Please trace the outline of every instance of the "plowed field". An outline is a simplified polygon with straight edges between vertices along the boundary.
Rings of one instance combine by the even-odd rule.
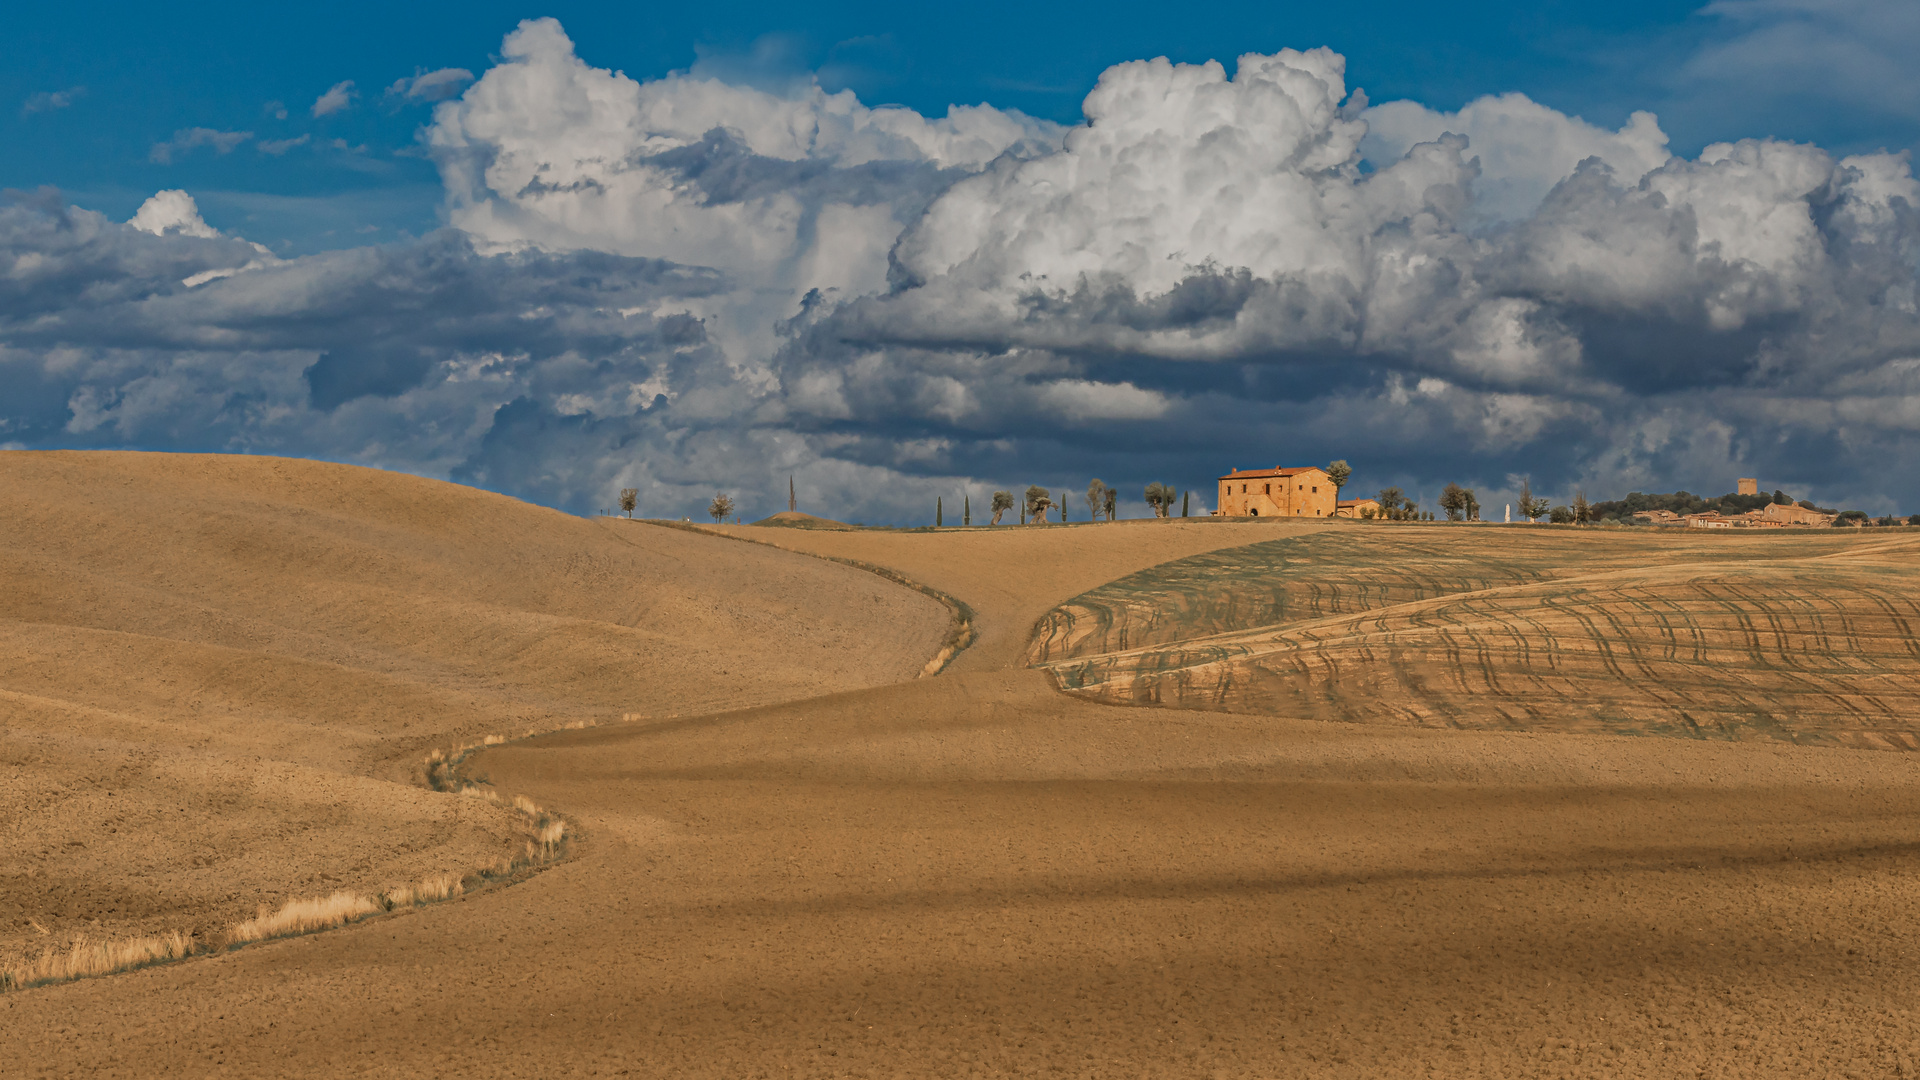
[[[1042,619],[1027,656],[1076,694],[1098,700],[1372,723],[1501,730],[1580,731],[1920,750],[1920,637],[1920,535],[1864,539],[1857,533],[1726,535],[1525,528],[1492,530],[1378,527],[1275,540],[1180,560],[1121,578],[1061,605]]]
[[[421,750],[486,732],[604,721],[479,750],[461,766],[468,779],[561,813],[575,832],[563,858],[514,883],[296,938],[260,942],[125,973],[0,993],[0,1077],[912,1078],[1894,1077],[1920,1074],[1920,755],[1855,748],[1894,737],[1914,662],[1900,651],[1911,554],[1896,534],[1749,537],[1181,521],[923,532],[737,527],[713,533],[566,516],[450,485],[338,466],[239,458],[0,454],[5,593],[0,593],[1,948],[12,956],[73,934],[218,925],[261,901],[401,881],[490,854],[500,838],[475,801],[415,783]],[[1633,723],[1648,735],[1682,699],[1705,738],[1618,737],[1641,666],[1690,683]],[[1268,682],[1179,681],[1206,635],[1273,669]],[[936,675],[922,675],[950,637],[949,609],[901,578],[955,598],[972,614],[974,643]],[[1071,693],[1032,661],[1088,675]],[[1847,688],[1855,713],[1821,703],[1819,687]],[[1273,661],[1322,649],[1338,663]],[[886,568],[890,579],[803,552]]]

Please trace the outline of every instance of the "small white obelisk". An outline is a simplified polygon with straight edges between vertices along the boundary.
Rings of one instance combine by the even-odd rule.
[[[1511,523],[1511,504],[1506,504],[1506,523]]]

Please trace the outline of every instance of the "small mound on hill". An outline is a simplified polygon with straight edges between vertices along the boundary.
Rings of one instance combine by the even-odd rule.
[[[846,523],[793,511],[781,512],[752,523],[757,526],[766,526],[836,531],[852,531],[861,527]]]

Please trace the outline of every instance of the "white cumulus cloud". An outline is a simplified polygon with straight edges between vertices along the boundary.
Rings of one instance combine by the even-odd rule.
[[[1361,151],[1381,163],[1398,162],[1413,146],[1452,133],[1468,137],[1471,156],[1478,161],[1479,177],[1475,184],[1476,207],[1488,221],[1513,221],[1531,215],[1550,189],[1570,176],[1582,160],[1598,157],[1625,180],[1636,180],[1668,160],[1667,138],[1653,113],[1636,111],[1622,128],[1612,132],[1544,106],[1519,93],[1483,96],[1452,113],[1434,111],[1414,101],[1391,101],[1367,109],[1363,115],[1369,128]]]
[[[173,234],[192,237],[216,238],[222,235],[203,220],[195,200],[185,190],[172,189],[160,191],[146,200],[127,223],[134,228],[157,236]]]
[[[882,251],[938,184],[929,177],[945,169],[977,169],[1012,148],[1049,148],[1059,137],[1054,125],[987,107],[956,107],[935,121],[903,108],[867,108],[849,91],[830,95],[813,83],[791,97],[683,74],[643,83],[581,61],[557,21],[542,19],[523,23],[502,45],[502,59],[458,100],[439,105],[427,139],[444,175],[454,224],[489,243],[607,250],[719,267],[763,278],[780,276],[815,245],[818,214],[826,205],[887,207],[891,222],[843,217],[828,226],[828,244]],[[852,240],[840,232],[876,227],[877,233]],[[838,277],[860,278],[860,270],[841,267]],[[902,176],[901,165],[921,167]]]
[[[444,68],[418,73],[414,76],[399,79],[388,88],[386,95],[424,102],[438,102],[458,95],[465,86],[474,80],[473,73],[463,68]]]
[[[813,289],[843,299],[884,284],[890,249],[902,229],[955,175],[978,170],[1004,153],[1042,153],[1058,143],[1058,126],[989,107],[956,107],[937,120],[903,108],[868,108],[850,92],[828,94],[813,82],[786,96],[682,73],[644,83],[582,61],[557,21],[526,21],[503,42],[502,59],[459,98],[437,106],[427,140],[447,187],[449,220],[482,243],[505,250],[527,244],[551,250],[591,249],[713,267],[735,276],[743,289],[708,306],[715,332],[744,363],[760,360],[773,347],[772,325]]]
[[[278,262],[207,227],[185,193],[161,192],[125,227],[39,194],[0,209],[0,435],[31,445],[192,445],[324,455],[455,477],[580,510],[632,485],[650,512],[680,515],[726,488],[762,510],[783,507],[788,472],[814,509],[896,521],[942,494],[1164,479],[1199,488],[1233,460],[1354,461],[1359,485],[1500,485],[1523,473],[1541,490],[1712,486],[1755,473],[1802,497],[1920,510],[1919,188],[1905,159],[1771,140],[1728,141],[1681,159],[1646,112],[1611,131],[1517,95],[1483,97],[1452,113],[1349,93],[1343,57],[1324,49],[1246,55],[1229,65],[1139,60],[1110,67],[1084,102],[1085,123],[1064,128],[984,105],[938,115],[870,105],[803,75],[740,86],[714,64],[644,82],[591,63],[552,19],[521,23],[477,80],[450,68],[394,83],[392,97],[440,99],[422,139],[444,182],[449,229],[420,240]],[[190,128],[168,149],[231,148],[250,135]]]
[[[210,147],[218,154],[226,154],[253,137],[253,133],[246,131],[225,131],[203,127],[177,130],[169,140],[155,144],[150,148],[149,159],[158,164],[170,164],[178,157],[197,148]]]
[[[21,107],[21,115],[25,116],[37,113],[54,111],[70,107],[86,93],[86,86],[75,86],[64,90],[35,92],[26,98]]]
[[[281,156],[293,149],[308,144],[311,140],[311,134],[303,134],[297,137],[275,140],[261,140],[255,145],[259,152],[274,156]]]
[[[317,98],[311,107],[311,114],[315,119],[343,111],[350,107],[355,95],[355,81],[345,80],[335,84]]]

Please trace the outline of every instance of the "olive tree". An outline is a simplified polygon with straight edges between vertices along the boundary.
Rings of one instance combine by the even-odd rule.
[[[1339,493],[1351,477],[1352,470],[1348,462],[1343,459],[1337,459],[1329,463],[1326,470],[1330,483],[1334,486],[1336,501]]]
[[[630,520],[637,504],[637,489],[629,488],[623,488],[619,495],[619,506],[627,515]]]
[[[1170,510],[1177,493],[1173,487],[1160,482],[1154,482],[1147,485],[1144,492],[1144,500],[1154,512],[1156,517],[1165,518],[1169,516]]]
[[[1045,523],[1047,512],[1054,504],[1048,490],[1038,485],[1030,485],[1025,494],[1025,502],[1029,516],[1027,524]]]
[[[1381,516],[1390,520],[1398,520],[1405,499],[1403,490],[1396,486],[1381,489],[1377,495]]]
[[[708,511],[718,524],[734,513],[736,503],[731,498],[723,493],[718,493],[709,505]]]
[[[1086,494],[1086,500],[1089,510],[1090,521],[1096,519],[1107,503],[1109,490],[1102,480],[1095,478],[1090,482]]]
[[[995,491],[992,496],[990,505],[992,512],[991,525],[999,525],[1004,513],[1015,505],[1012,495],[1006,491]]]

